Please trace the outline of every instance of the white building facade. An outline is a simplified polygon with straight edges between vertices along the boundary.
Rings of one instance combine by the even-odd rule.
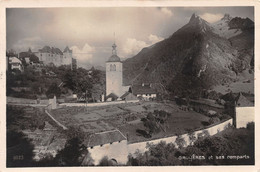
[[[11,70],[17,69],[18,70],[23,71],[23,67],[22,63],[20,59],[16,57],[9,57],[9,63],[11,67]]]
[[[52,64],[56,66],[67,65],[71,65],[72,63],[73,56],[72,55],[72,50],[70,50],[67,46],[62,53],[62,51],[60,49],[52,47],[46,46],[41,49],[39,49],[39,51],[34,53],[39,59],[39,61],[45,65],[47,65]]]

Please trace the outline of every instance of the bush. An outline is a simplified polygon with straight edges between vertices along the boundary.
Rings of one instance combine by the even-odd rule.
[[[180,149],[184,147],[186,143],[184,139],[181,135],[178,135],[175,141],[178,146],[179,150]]]
[[[211,124],[207,121],[203,121],[201,122],[203,126],[207,126]]]
[[[247,122],[247,127],[245,127],[249,130],[254,131],[255,129],[255,123],[253,122],[249,122],[248,124]]]
[[[140,135],[146,138],[151,138],[151,134],[148,133],[144,130],[137,129],[136,131],[138,134],[136,135]]]
[[[54,98],[52,97],[57,96],[57,98],[60,97],[61,93],[61,90],[56,83],[52,83],[50,87],[48,89],[46,93],[46,96],[49,98]]]
[[[220,119],[217,117],[211,117],[209,120],[209,124],[212,124],[220,122]]]

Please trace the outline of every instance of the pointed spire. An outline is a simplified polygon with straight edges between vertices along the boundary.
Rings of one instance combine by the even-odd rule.
[[[114,45],[115,43],[115,31],[114,33]]]
[[[112,55],[117,55],[117,53],[116,46],[117,48],[115,41],[115,31],[114,33],[114,44],[112,46]]]
[[[28,53],[32,53],[31,48],[29,46]]]
[[[113,50],[112,48],[112,55],[117,55],[117,52],[116,47],[117,47],[115,43],[112,45]]]

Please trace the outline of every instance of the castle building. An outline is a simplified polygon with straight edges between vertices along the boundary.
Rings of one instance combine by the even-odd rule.
[[[40,63],[43,63],[44,65],[48,65],[52,64],[56,66],[67,65],[71,65],[72,63],[72,58],[73,60],[72,54],[72,50],[71,50],[67,47],[65,48],[63,52],[58,48],[51,47],[47,46],[45,46],[41,49],[39,49],[39,51],[34,53],[39,59]]]

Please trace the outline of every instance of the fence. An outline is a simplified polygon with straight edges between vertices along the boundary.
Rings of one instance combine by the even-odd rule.
[[[7,103],[12,104],[12,103],[15,104],[37,104],[37,100],[29,99],[21,98],[11,97],[7,97]]]
[[[129,103],[135,103],[140,101],[138,100],[132,100],[128,101],[115,101],[107,102],[91,103],[86,103],[88,104],[84,103],[63,103],[59,105],[72,106],[78,106],[76,107],[85,106],[90,107],[101,106],[105,106],[118,104]]]

